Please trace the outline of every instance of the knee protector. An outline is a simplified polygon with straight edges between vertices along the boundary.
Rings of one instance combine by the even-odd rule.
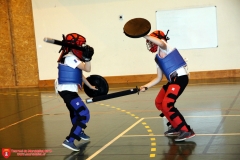
[[[82,98],[78,97],[74,99],[69,103],[73,106],[73,107],[79,116],[82,123],[86,124],[89,120],[90,118],[90,114],[88,109],[85,104],[81,99]]]

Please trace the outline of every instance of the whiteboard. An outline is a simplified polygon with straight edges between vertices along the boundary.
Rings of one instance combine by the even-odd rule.
[[[187,9],[169,10],[162,10],[156,11],[156,19],[157,29],[162,30],[165,34],[169,29],[168,37],[171,39],[168,41],[170,45],[179,49],[190,49],[207,48],[211,48],[218,47],[217,32],[217,15],[216,6],[210,6],[212,7],[192,8]]]

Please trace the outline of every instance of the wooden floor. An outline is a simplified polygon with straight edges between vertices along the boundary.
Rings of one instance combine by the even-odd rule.
[[[81,149],[80,152],[74,152],[62,146],[61,144],[69,133],[71,124],[67,108],[60,97],[55,94],[53,88],[30,88],[8,89],[0,89],[0,148],[5,151],[9,149],[9,159],[16,159],[73,160],[91,160],[184,160],[240,160],[240,83],[239,79],[217,79],[219,80],[199,81],[190,81],[189,85],[176,103],[176,106],[184,116],[195,132],[196,136],[183,142],[174,142],[174,140],[166,137],[162,134],[167,130],[166,124],[166,119],[159,117],[160,112],[155,108],[154,101],[161,85],[156,86],[143,93],[126,96],[88,104],[87,105],[91,113],[91,119],[85,132],[91,137],[89,141],[76,141],[75,144]],[[110,93],[133,88],[142,84],[126,84],[124,85],[110,85]],[[78,92],[84,101],[87,97],[84,92]],[[0,159],[4,159],[4,155],[0,155]]]

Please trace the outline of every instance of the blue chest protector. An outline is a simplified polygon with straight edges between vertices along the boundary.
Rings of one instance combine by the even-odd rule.
[[[82,70],[81,70],[78,68],[76,68],[74,69],[68,66],[61,64],[59,64],[58,67],[59,72],[58,73],[58,83],[61,84],[78,84],[82,85]]]
[[[157,54],[155,58],[155,60],[158,65],[161,69],[168,80],[170,83],[171,81],[171,77],[170,77],[172,73],[181,67],[186,66],[186,63],[180,54],[177,49],[174,49],[173,51],[169,53],[166,57],[162,58]]]

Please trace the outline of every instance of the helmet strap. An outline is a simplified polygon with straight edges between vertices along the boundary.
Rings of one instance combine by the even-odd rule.
[[[165,36],[166,41],[169,40],[171,39],[168,37],[167,37],[169,30],[167,30],[167,32]]]
[[[66,49],[66,47],[62,46],[61,47],[59,51],[60,54],[61,51],[65,51]],[[62,34],[63,39],[62,42],[63,42],[67,41],[65,40],[65,36],[66,35]]]
[[[152,34],[156,35],[159,39],[163,39],[166,40],[166,41],[170,39],[171,38],[167,37],[169,30],[167,31],[166,35],[163,36],[161,35],[159,29],[157,34],[155,33]]]

